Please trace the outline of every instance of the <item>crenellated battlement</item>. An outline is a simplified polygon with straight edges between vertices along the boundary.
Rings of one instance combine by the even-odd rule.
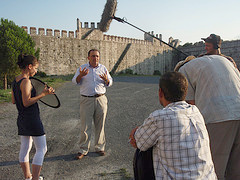
[[[80,22],[80,21],[77,17],[77,30],[85,28],[86,29],[99,29],[99,22],[95,23],[95,22],[88,23],[90,22],[83,22],[85,23]]]
[[[140,74],[152,75],[155,71],[159,71],[161,74],[167,71],[171,71],[177,62],[185,57],[180,58],[176,60],[172,57],[176,57],[173,52],[172,48],[161,42],[162,38],[162,34],[156,34],[152,31],[144,34],[144,39],[137,39],[103,34],[103,32],[99,30],[99,23],[89,22],[81,23],[79,19],[77,19],[77,27],[75,31],[70,31],[46,28],[39,27],[41,28],[22,26],[22,27],[32,38],[36,44],[36,48],[40,48],[39,61],[41,62],[40,71],[42,71],[49,75],[58,75],[74,73],[81,64],[88,62],[87,55],[89,49],[96,48],[100,50],[101,54],[101,61],[109,70],[114,69],[117,73],[129,69],[133,70],[133,73]],[[222,42],[222,53],[231,56],[235,59],[238,66],[240,67],[239,53],[240,51],[240,40],[232,42]],[[195,55],[204,52],[204,44],[202,41],[190,46],[179,47],[180,49],[188,54]],[[180,40],[170,37],[168,40],[168,44],[178,48]],[[117,70],[115,67],[117,63]]]
[[[97,40],[108,41],[110,41],[122,43],[132,43],[136,44],[155,45],[160,45],[162,44],[158,42],[160,41],[152,41],[146,38],[144,40],[132,38],[122,37],[118,36],[108,35],[103,34],[100,30],[96,29],[94,29],[95,26],[92,22],[91,25],[92,29],[87,29],[88,25],[86,22],[85,25],[86,28],[82,28],[78,30],[74,31],[70,31],[54,29],[49,29],[32,27],[28,28],[27,26],[22,26],[22,27],[26,32],[32,36],[45,36],[59,38],[71,38],[82,39],[82,36],[87,33],[93,29],[95,30],[95,34],[94,36],[94,31],[92,37],[90,35],[89,39],[96,40],[96,37],[100,39]],[[160,36],[161,38],[161,34],[159,34],[159,38]],[[98,34],[102,34],[101,36]],[[156,35],[157,36],[158,38],[158,35]]]
[[[81,23],[79,19],[77,19],[77,26],[75,31],[70,31],[55,29],[38,27],[33,27],[21,26],[32,38],[36,44],[36,48],[40,48],[39,61],[42,64],[39,70],[44,72],[49,75],[58,75],[74,73],[77,68],[88,61],[86,57],[89,49],[96,48],[100,50],[101,54],[101,62],[110,70],[114,68],[116,72],[120,72],[126,69],[132,69],[133,73],[142,74],[152,74],[156,71],[161,71],[161,73],[171,69],[172,65],[172,55],[171,48],[152,37],[149,34],[144,36],[144,39],[138,39],[104,34],[99,28],[99,23],[90,22],[92,23],[85,22]],[[155,36],[162,39],[162,34],[156,34]],[[115,64],[117,64],[117,69],[115,68]],[[151,34],[154,34],[153,30]],[[121,58],[121,63],[119,64],[120,60]],[[172,43],[173,39],[170,40]]]
[[[83,27],[81,22],[80,26],[81,24],[81,28],[92,29],[99,29],[99,22],[97,23],[93,22],[89,23],[90,22],[84,22],[84,26]]]
[[[121,42],[128,43],[143,44],[153,44],[152,42],[145,40],[136,39],[132,38],[123,37],[110,35],[104,35],[103,38],[104,41],[108,41]]]
[[[46,29],[46,30],[43,28],[38,28],[38,29],[35,27],[30,27],[30,29],[26,26],[22,26],[22,27],[26,32],[32,36],[53,36],[59,38],[77,38],[77,30],[75,34],[74,31],[58,30]],[[29,29],[31,31],[28,31]]]
[[[22,26],[23,29],[32,36],[45,36],[59,38],[73,38],[85,40],[94,40],[107,41],[111,41],[121,43],[125,43],[140,44],[157,46],[161,46],[165,45],[152,37],[153,36],[154,36],[162,40],[162,34],[154,34],[154,31],[151,31],[151,35],[150,35],[146,33],[144,35],[144,40],[131,38],[116,36],[103,34],[103,32],[99,30],[99,23],[91,22],[92,23],[87,22],[83,22],[83,24],[77,17],[77,30],[75,31],[71,31],[61,30],[61,31],[57,29],[54,30],[50,29],[39,28],[33,27],[28,28],[27,26]],[[170,44],[174,43],[176,44],[172,37],[171,39],[169,39]]]

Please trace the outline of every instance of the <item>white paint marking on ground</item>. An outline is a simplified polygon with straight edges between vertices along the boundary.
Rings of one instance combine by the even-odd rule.
[[[136,94],[143,91],[151,89],[149,88],[144,88],[144,89],[137,91],[136,91],[132,94]]]
[[[114,91],[119,90],[124,90],[130,88],[128,87],[122,87],[124,88],[119,88]]]

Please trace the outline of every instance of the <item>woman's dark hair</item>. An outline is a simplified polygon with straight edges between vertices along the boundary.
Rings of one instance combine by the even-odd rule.
[[[36,65],[38,62],[37,58],[35,56],[29,55],[20,54],[18,57],[18,61],[17,63],[20,69],[25,69],[29,64]]]
[[[161,88],[164,94],[166,100],[173,102],[181,101],[185,100],[185,99],[187,92],[188,86],[188,82],[184,75],[178,72],[167,72],[160,78],[159,87],[160,88]]]

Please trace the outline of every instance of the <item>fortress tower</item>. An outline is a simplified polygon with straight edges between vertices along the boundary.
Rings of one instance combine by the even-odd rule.
[[[129,69],[131,69],[134,74],[140,74],[151,75],[157,72],[163,73],[172,70],[175,64],[172,60],[172,48],[145,34],[144,36],[144,40],[137,39],[103,34],[99,29],[99,23],[91,22],[92,23],[82,22],[77,18],[76,24],[77,26],[75,31],[56,30],[42,28],[30,27],[30,35],[36,44],[36,48],[40,48],[40,56],[39,60],[41,64],[39,70],[44,72],[49,75],[60,75],[73,74],[80,65],[88,62],[87,53],[90,49],[95,48],[99,49],[101,53],[101,63],[105,65],[108,69],[108,70],[116,73],[123,72]],[[24,30],[28,33],[28,27],[24,26]],[[162,34],[156,34],[157,37],[161,38]]]

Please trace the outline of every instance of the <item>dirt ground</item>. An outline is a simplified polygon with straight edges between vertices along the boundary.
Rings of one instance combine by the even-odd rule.
[[[115,77],[113,86],[107,89],[108,105],[108,112],[105,129],[106,139],[107,143],[106,148],[106,156],[101,157],[94,153],[93,144],[89,154],[81,160],[74,160],[79,147],[79,99],[80,95],[78,86],[73,85],[71,82],[67,82],[56,91],[61,103],[61,107],[57,109],[48,107],[40,102],[41,116],[45,129],[47,140],[48,151],[46,155],[41,173],[45,178],[45,180],[60,180],[64,179],[75,180],[86,180],[90,179],[97,180],[109,179],[118,180],[133,179],[133,173],[132,162],[135,150],[128,143],[128,137],[131,130],[138,125],[140,125],[149,114],[160,107],[158,100],[158,77]],[[20,141],[17,132],[17,127],[16,123],[17,115],[17,111],[15,105],[8,103],[2,103],[0,107],[0,180],[20,180],[24,179],[23,174],[18,162],[18,155],[20,147]],[[33,147],[29,158],[32,158],[35,151]]]

